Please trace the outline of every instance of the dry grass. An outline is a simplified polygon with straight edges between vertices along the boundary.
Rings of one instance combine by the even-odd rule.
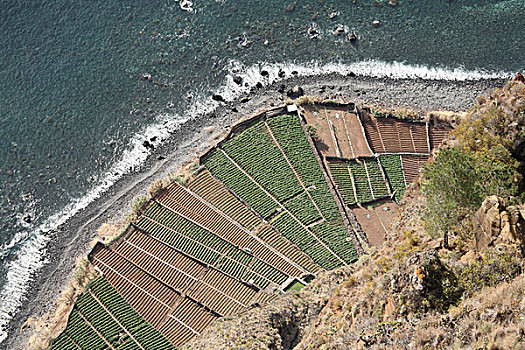
[[[110,244],[120,237],[126,229],[128,225],[127,219],[122,221],[115,224],[105,223],[100,226],[97,230],[97,237],[94,241],[99,240],[106,244]]]

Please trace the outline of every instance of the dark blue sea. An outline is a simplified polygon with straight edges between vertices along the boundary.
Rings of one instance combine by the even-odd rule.
[[[268,83],[275,81],[279,70],[296,71],[301,75],[352,71],[363,75],[439,79],[475,79],[487,77],[509,77],[516,71],[525,69],[525,0],[400,0],[396,7],[385,0],[315,0],[310,1],[272,0],[193,0],[192,11],[186,11],[174,0],[125,1],[105,0],[0,0],[0,342],[6,337],[4,328],[23,303],[29,282],[45,261],[45,248],[51,230],[105,192],[122,175],[131,172],[146,159],[149,151],[142,146],[144,137],[155,135],[158,144],[188,119],[195,118],[214,106],[211,95],[218,91],[230,100],[251,86],[241,88],[232,82],[232,74],[241,74],[250,85],[260,80],[260,69],[269,70]],[[353,31],[359,37],[358,42],[351,43],[347,35]]]

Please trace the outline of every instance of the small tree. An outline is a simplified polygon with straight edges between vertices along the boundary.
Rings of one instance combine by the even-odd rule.
[[[480,203],[482,199],[481,191],[477,185],[474,175],[475,171],[475,165],[473,159],[467,154],[455,149],[451,148],[440,152],[436,160],[425,167],[422,190],[427,198],[427,209],[425,212],[424,219],[430,234],[434,236],[436,234],[443,234],[444,242],[444,246],[448,248],[448,234],[468,212],[467,208],[473,207]]]
[[[497,146],[481,154],[450,148],[441,151],[434,162],[428,164],[424,169],[422,191],[427,198],[427,207],[424,217],[428,232],[433,236],[442,233],[444,246],[448,248],[448,234],[453,231],[464,219],[477,210],[486,196],[491,195],[497,195],[507,200],[511,199],[518,193],[521,177],[517,171],[517,164],[513,159],[508,151],[503,147]]]

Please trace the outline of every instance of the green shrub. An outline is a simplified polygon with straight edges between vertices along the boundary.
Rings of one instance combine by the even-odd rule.
[[[496,195],[501,197],[509,203],[514,201],[519,192],[519,184],[521,177],[517,170],[518,164],[514,161],[509,152],[503,146],[495,146],[485,153],[476,154],[469,151],[463,151],[453,148],[444,149],[438,155],[436,160],[424,167],[422,191],[427,198],[427,207],[423,217],[428,231],[430,235],[444,234],[445,242],[447,233],[455,230],[463,220],[467,218],[477,210],[486,196],[491,195]]]
[[[484,252],[480,258],[469,262],[468,266],[462,268],[458,268],[456,272],[459,284],[464,291],[465,296],[470,296],[484,288],[495,285],[503,281],[508,281],[512,279],[521,272],[521,265],[520,258],[510,253],[506,253]]]
[[[138,197],[131,203],[132,215],[135,216],[139,212],[148,201],[148,197],[144,195]]]

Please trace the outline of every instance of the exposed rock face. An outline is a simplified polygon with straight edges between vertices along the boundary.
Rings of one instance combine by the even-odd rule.
[[[483,202],[479,210],[478,210],[473,218],[473,225],[475,236],[475,243],[478,250],[485,248],[493,241],[493,237],[499,236],[501,224],[500,212],[503,206],[502,199],[495,196],[488,196]]]
[[[455,285],[455,276],[441,262],[436,250],[431,250],[415,253],[407,258],[402,269],[391,275],[391,290],[392,294],[400,303],[402,299],[404,306],[407,310],[415,312],[420,311],[427,311],[431,309],[446,309],[450,305],[455,303],[460,295],[459,291],[449,291],[445,292],[446,286]]]
[[[473,218],[473,227],[475,235],[475,245],[477,250],[482,250],[496,243],[518,243],[523,245],[525,242],[525,206],[510,206],[506,208],[502,199],[496,196],[490,196],[485,199]]]
[[[348,279],[354,270],[354,266],[347,266],[334,271],[320,273],[316,280],[297,293],[292,293],[280,298],[263,308],[256,308],[237,318],[220,319],[213,327],[208,328],[203,336],[195,339],[182,348],[188,350],[207,349],[263,349],[282,350],[295,348],[304,336],[307,329],[318,319],[319,315],[328,302],[330,297],[342,282]]]

